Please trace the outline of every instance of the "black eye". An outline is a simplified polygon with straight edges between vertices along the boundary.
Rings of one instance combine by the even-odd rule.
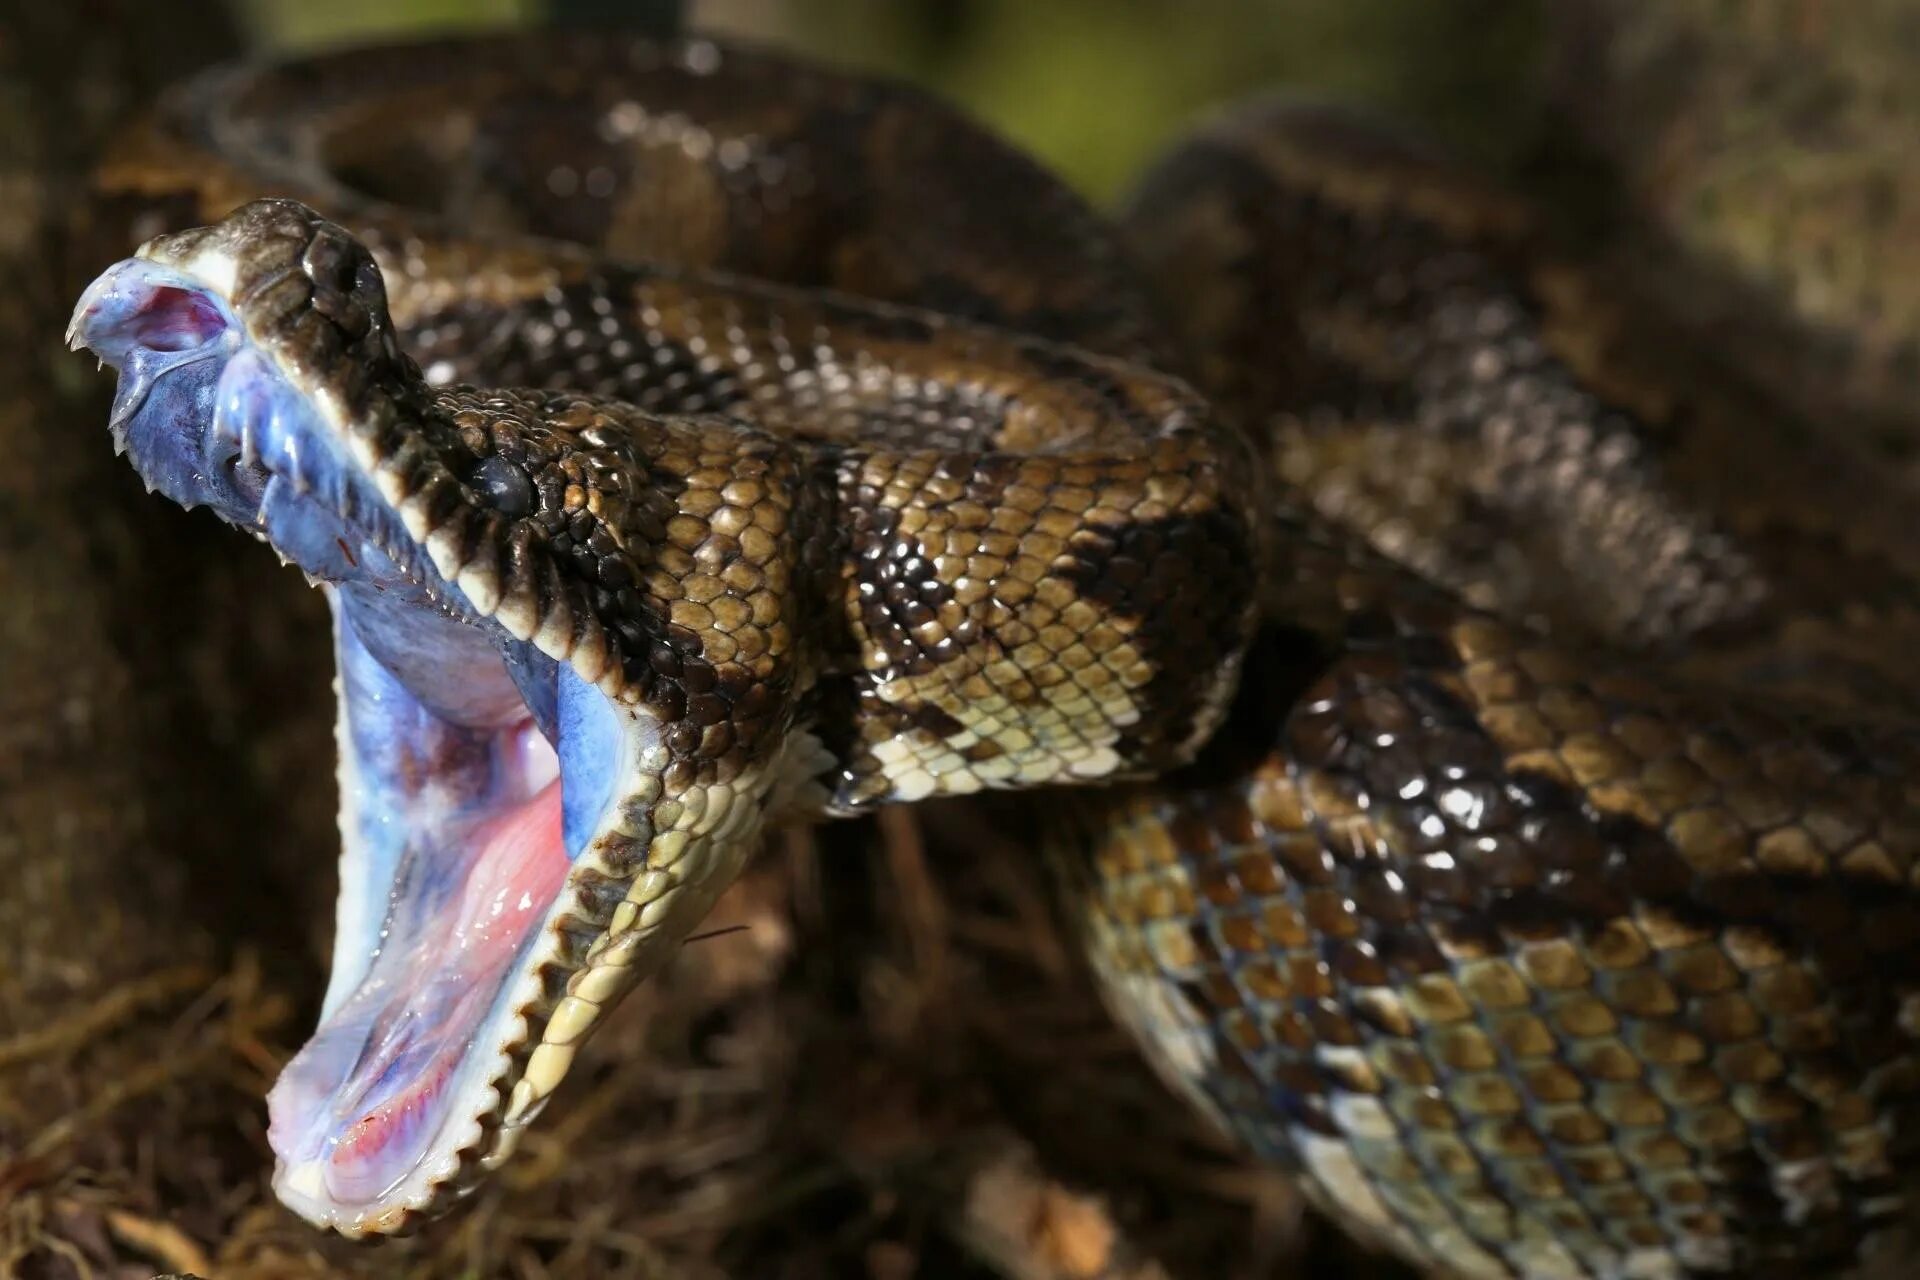
[[[501,457],[495,456],[484,459],[470,474],[469,483],[487,503],[505,515],[516,517],[528,514],[533,508],[535,495],[533,485],[524,471]]]

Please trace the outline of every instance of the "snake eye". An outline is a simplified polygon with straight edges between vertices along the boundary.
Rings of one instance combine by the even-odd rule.
[[[491,456],[479,463],[469,476],[469,483],[485,502],[508,517],[519,517],[530,513],[534,505],[534,488],[524,470],[498,456]]]

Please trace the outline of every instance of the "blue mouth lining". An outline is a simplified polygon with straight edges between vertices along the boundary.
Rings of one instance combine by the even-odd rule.
[[[625,762],[626,726],[611,701],[572,671],[478,614],[434,566],[310,402],[245,335],[244,326],[202,281],[134,259],[110,270],[83,295],[72,332],[120,373],[112,421],[113,434],[148,485],[185,507],[206,505],[327,585],[333,604],[341,712],[343,881],[334,969],[318,1031],[275,1087],[275,1148],[288,1163],[320,1161],[337,1204],[384,1192],[429,1157],[446,1126],[467,1121],[468,1063],[489,1060],[495,1047],[484,1042],[540,933],[536,930],[487,937],[489,912],[518,912],[523,931],[563,892],[552,858],[571,865],[605,824]],[[476,989],[473,973],[499,988]]]

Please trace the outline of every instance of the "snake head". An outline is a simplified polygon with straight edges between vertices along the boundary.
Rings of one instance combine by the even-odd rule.
[[[159,238],[103,274],[83,293],[67,333],[71,345],[87,347],[120,374],[109,424],[116,442],[151,489],[188,508],[205,505],[326,581],[349,577],[352,525],[361,522],[380,547],[402,556],[416,579],[434,573],[391,513],[368,462],[386,453],[426,411],[418,372],[399,350],[389,325],[381,275],[370,254],[342,231],[290,201],[263,201],[246,207],[219,225]],[[354,436],[379,436],[355,448]]]
[[[555,393],[430,389],[394,339],[378,262],[361,242],[298,203],[276,200],[246,205],[215,226],[158,238],[101,276],[80,299],[68,337],[118,370],[112,433],[150,487],[253,533],[325,586],[334,610],[343,849],[332,974],[316,1033],[286,1068],[269,1098],[278,1195],[305,1218],[352,1235],[398,1231],[450,1203],[511,1152],[608,1006],[673,953],[737,871],[783,774],[795,624],[788,614],[785,455],[728,424],[665,422],[623,407]],[[724,599],[698,585],[727,583]]]

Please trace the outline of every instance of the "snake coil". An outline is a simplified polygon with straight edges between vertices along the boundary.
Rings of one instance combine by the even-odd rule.
[[[1278,101],[1244,106],[1189,137],[1148,173],[1115,230],[1025,158],[916,92],[722,45],[546,35],[355,51],[204,76],[163,102],[103,169],[102,204],[158,237],[82,299],[75,334],[121,369],[115,424],[150,483],[247,525],[336,591],[344,711],[342,939],[322,1030],[275,1091],[283,1197],[350,1233],[393,1230],[442,1205],[506,1156],[605,1007],[673,952],[776,815],[815,817],[983,789],[1079,785],[1047,800],[1047,848],[1115,1010],[1179,1093],[1301,1182],[1346,1227],[1442,1275],[1562,1277],[1827,1274],[1908,1253],[1919,1069],[1914,549],[1886,480],[1553,253],[1530,208],[1358,113]],[[485,972],[502,993],[486,1010],[417,994],[407,1016],[468,1027],[473,1047],[378,1059],[414,1093],[354,1074],[399,1021],[382,959],[352,950],[380,927],[434,931],[367,906],[454,823],[395,760],[446,780],[531,724],[556,745],[560,799],[533,778],[471,829],[467,885],[527,874],[508,855],[554,831],[549,906]],[[502,692],[481,716],[431,670],[470,661]],[[168,391],[204,375],[192,421],[190,467]],[[411,728],[368,727],[379,696],[423,709]],[[376,811],[410,832],[395,853],[364,832]],[[355,1127],[303,1137],[330,1105]]]

